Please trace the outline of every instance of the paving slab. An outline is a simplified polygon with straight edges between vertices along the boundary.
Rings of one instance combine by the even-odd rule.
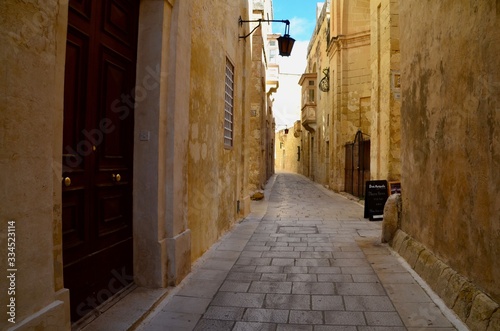
[[[380,243],[381,223],[363,219],[363,206],[357,202],[328,190],[300,175],[288,173],[281,173],[273,176],[266,187],[264,200],[252,202],[252,213],[238,224],[202,257],[190,275],[139,324],[133,329],[143,331],[176,330],[254,330],[277,331],[295,330],[326,331],[365,331],[468,330],[458,321],[448,319],[450,312],[441,304],[436,304],[434,296],[388,246]]]
[[[274,294],[267,294],[264,305],[265,308],[279,308],[292,310],[295,309],[309,310],[311,307],[311,297],[308,295]]]

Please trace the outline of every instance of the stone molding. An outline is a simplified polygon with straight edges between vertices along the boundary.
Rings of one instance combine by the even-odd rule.
[[[397,230],[390,244],[395,251],[404,258],[407,262],[429,285],[444,302],[448,307],[452,309],[463,322],[473,331],[491,331],[500,330],[500,305],[465,277],[458,273],[432,253],[429,249],[406,233],[401,230]]]
[[[360,32],[347,35],[339,35],[337,39],[333,38],[332,39],[327,49],[327,53],[330,58],[336,53],[343,49],[348,49],[366,46],[370,46],[371,40],[371,36],[370,29],[366,31]]]

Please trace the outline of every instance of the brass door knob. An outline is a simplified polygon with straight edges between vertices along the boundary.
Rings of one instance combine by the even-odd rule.
[[[71,179],[69,177],[65,177],[63,180],[65,186],[67,187],[71,185]]]
[[[112,174],[112,177],[113,181],[118,182],[122,181],[121,180],[121,175],[119,174]]]

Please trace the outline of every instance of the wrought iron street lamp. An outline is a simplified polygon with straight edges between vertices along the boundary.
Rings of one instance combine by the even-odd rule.
[[[262,22],[280,22],[286,24],[285,28],[285,32],[283,36],[281,36],[277,39],[278,43],[279,53],[280,56],[290,56],[295,40],[296,39],[291,38],[289,34],[290,24],[290,20],[265,20],[261,19],[255,20],[242,20],[241,15],[238,20],[241,27],[243,23],[254,22],[258,22],[259,24],[251,30],[248,34],[243,36],[239,36],[239,38],[245,39],[249,36],[259,27],[260,27]]]

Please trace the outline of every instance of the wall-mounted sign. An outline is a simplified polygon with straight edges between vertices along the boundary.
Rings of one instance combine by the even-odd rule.
[[[392,71],[391,72],[392,76],[391,81],[391,87],[393,94],[395,100],[400,100],[401,98],[401,75],[399,70],[394,70]]]
[[[367,181],[365,189],[365,199],[364,218],[368,218],[372,221],[381,220],[383,219],[383,212],[386,201],[388,197],[388,184],[386,180],[378,180],[374,181]]]
[[[392,85],[393,85],[393,89],[400,89],[401,87],[401,76],[399,71],[394,71],[392,72],[393,76]]]
[[[388,183],[389,185],[388,192],[389,190],[389,195],[395,194],[397,193],[401,193],[401,184],[400,182],[392,181]]]

